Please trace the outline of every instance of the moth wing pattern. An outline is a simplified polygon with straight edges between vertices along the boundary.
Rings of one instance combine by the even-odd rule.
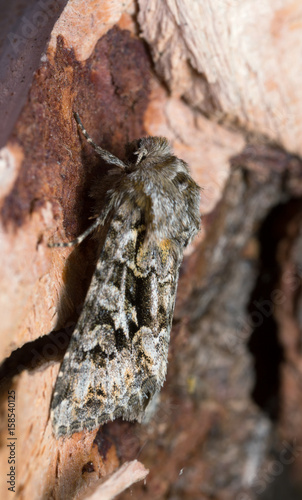
[[[70,435],[85,429],[91,430],[108,421],[121,417],[126,420],[141,420],[147,405],[156,392],[160,391],[166,376],[168,351],[179,269],[183,255],[183,250],[199,229],[199,188],[189,175],[186,164],[172,155],[164,138],[145,138],[138,141],[139,162],[129,163],[126,169],[111,178],[112,187],[107,194],[108,202],[112,215],[109,228],[87,295],[82,312],[66,353],[57,379],[52,402],[52,419],[55,436]]]
[[[159,391],[165,379],[170,332],[174,307],[179,263],[170,257],[169,263],[163,262],[165,258],[165,249],[158,248],[153,257],[153,264],[146,269],[139,267],[137,260],[138,255],[144,260],[150,261],[150,256],[143,248],[139,253],[139,247],[143,245],[144,232],[139,219],[139,214],[132,214],[133,222],[129,231],[121,237],[117,237],[123,225],[123,209],[113,218],[101,256],[99,260],[79,322],[73,334],[58,377],[52,405],[53,411],[53,420],[57,435],[71,434],[84,428],[91,429],[114,418],[122,417],[126,420],[141,420],[147,403],[157,390]],[[160,262],[166,271],[159,276],[155,266]]]

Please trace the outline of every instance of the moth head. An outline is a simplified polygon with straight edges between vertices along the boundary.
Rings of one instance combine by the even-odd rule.
[[[136,168],[142,164],[146,159],[152,163],[157,163],[166,157],[171,155],[171,148],[169,143],[166,138],[162,137],[145,137],[134,141],[126,146],[126,154],[128,162],[130,163],[132,167]]]

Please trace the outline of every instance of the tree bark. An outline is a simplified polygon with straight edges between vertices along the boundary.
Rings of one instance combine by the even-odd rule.
[[[2,424],[2,445],[0,453],[2,497],[8,497],[9,452],[7,438],[16,440],[16,499],[114,498],[117,494],[122,499],[254,499],[272,491],[276,499],[281,479],[290,470],[298,473],[301,463],[301,284],[301,229],[302,197],[301,152],[302,112],[300,59],[301,49],[301,7],[298,2],[207,1],[171,0],[105,1],[80,3],[72,0],[56,4],[31,3],[21,12],[12,4],[13,31],[4,34],[2,61],[10,54],[12,63],[4,73],[1,92],[1,116],[9,117],[2,131],[1,172],[1,264],[0,321]],[[107,168],[78,134],[73,112],[77,110],[88,132],[100,146],[123,159],[125,143],[148,134],[168,137],[177,156],[188,162],[193,177],[202,188],[201,205],[202,224],[200,234],[187,251],[181,270],[171,338],[167,379],[147,423],[111,422],[92,432],[77,433],[68,439],[54,439],[49,418],[50,402],[59,367],[83,304],[95,265],[97,245],[93,239],[83,242],[78,249],[48,249],[47,242],[71,240],[89,226],[93,207],[89,193],[93,183],[102,181]],[[8,391],[15,391],[16,431],[10,436]],[[47,25],[48,41],[42,35]],[[26,67],[26,83],[21,79]]]

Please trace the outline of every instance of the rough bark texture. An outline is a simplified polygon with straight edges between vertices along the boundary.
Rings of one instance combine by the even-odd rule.
[[[247,129],[263,133],[271,139],[276,140],[289,150],[300,153],[302,98],[299,89],[301,85],[301,73],[296,63],[299,59],[301,47],[301,21],[302,7],[299,1],[278,1],[266,0],[257,4],[252,0],[237,1],[205,0],[201,2],[186,0],[139,0],[139,20],[143,36],[150,45],[157,71],[161,74],[173,93],[183,97],[192,105],[209,115],[226,116],[232,121],[237,121]]]
[[[255,498],[301,498],[299,471],[302,465],[301,314],[301,261],[302,173],[301,150],[302,112],[300,57],[302,47],[300,2],[262,2],[158,0],[84,2],[74,1],[31,4],[7,11],[10,22],[2,45],[1,116],[5,117],[0,155],[1,264],[0,321],[1,407],[0,489],[3,499],[14,493],[8,493],[8,390],[16,390],[17,442],[16,499],[112,498],[120,492],[120,499],[188,499],[251,500]],[[94,267],[96,244],[92,238],[75,249],[47,249],[47,241],[71,239],[88,226],[92,209],[89,190],[92,183],[101,182],[106,168],[78,133],[72,113],[78,111],[87,130],[100,145],[122,158],[125,143],[146,134],[167,136],[177,155],[189,163],[194,178],[202,187],[202,229],[186,256],[181,271],[170,349],[167,380],[147,424],[112,422],[93,432],[75,434],[69,439],[54,440],[49,419],[49,406],[58,369],[80,311]]]

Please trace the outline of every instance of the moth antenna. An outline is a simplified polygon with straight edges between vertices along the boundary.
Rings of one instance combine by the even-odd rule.
[[[105,161],[110,164],[115,165],[119,167],[124,170],[126,166],[121,160],[112,154],[107,151],[103,149],[95,143],[86,130],[83,125],[80,118],[78,112],[74,112],[74,117],[77,123],[88,143],[92,145],[96,153]]]
[[[143,149],[135,152],[134,151],[134,155],[137,155],[136,165],[138,165],[141,161],[143,157],[147,155],[148,152],[146,148]]]

